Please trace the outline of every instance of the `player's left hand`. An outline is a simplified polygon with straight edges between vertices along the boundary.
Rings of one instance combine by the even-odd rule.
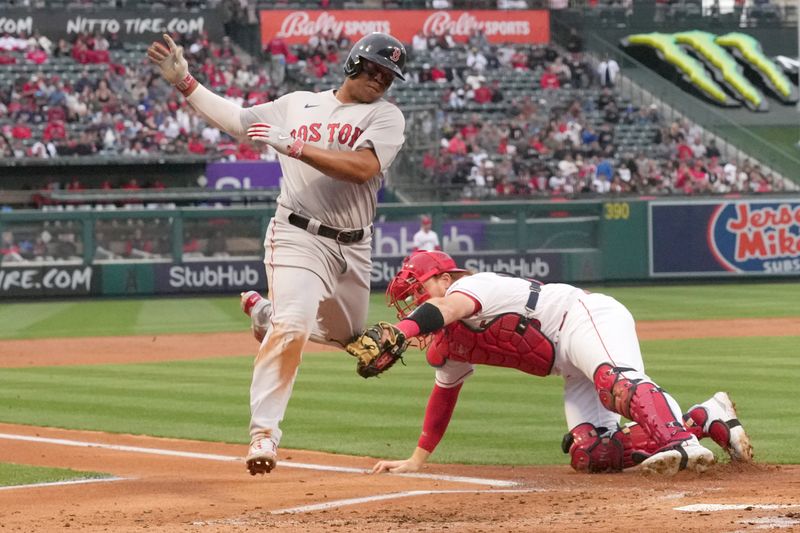
[[[348,353],[358,359],[357,368],[357,373],[364,378],[374,377],[379,375],[393,366],[397,360],[402,359],[402,355],[408,346],[405,336],[398,328],[386,322],[380,322],[367,328],[362,334],[355,337],[345,348]]]
[[[266,123],[254,123],[247,129],[247,135],[251,140],[265,143],[271,146],[280,153],[287,156],[299,159],[301,157],[303,148],[305,143],[302,139],[296,138],[289,132],[277,126]]]
[[[394,460],[390,461],[386,460],[382,460],[375,464],[371,472],[373,474],[385,472],[394,473],[415,472],[420,469],[420,465],[411,459],[407,459],[403,460]]]

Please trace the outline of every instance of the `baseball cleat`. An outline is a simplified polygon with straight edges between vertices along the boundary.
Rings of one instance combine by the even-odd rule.
[[[269,325],[269,321],[272,313],[272,302],[268,299],[264,298],[256,291],[248,291],[240,293],[240,303],[242,311],[250,317],[251,321],[251,330],[255,339],[260,343],[265,336]]]
[[[695,437],[673,447],[654,454],[641,463],[641,471],[645,474],[656,474],[664,476],[672,476],[682,470],[686,470],[701,473],[707,470],[715,461],[713,453],[701,445]]]
[[[745,462],[751,462],[753,458],[753,449],[748,435],[738,419],[734,403],[726,392],[717,392],[712,398],[690,409],[686,421],[687,425],[692,424],[701,426],[704,434],[708,436],[729,454],[732,461]]]
[[[270,439],[260,435],[251,442],[246,459],[246,465],[250,474],[254,476],[257,474],[268,474],[276,467],[277,448],[276,444]]]

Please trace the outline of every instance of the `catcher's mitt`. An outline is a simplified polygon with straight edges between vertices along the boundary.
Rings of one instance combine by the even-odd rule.
[[[364,378],[377,376],[392,367],[398,359],[402,359],[402,355],[408,345],[404,334],[390,323],[380,322],[367,328],[363,333],[352,340],[345,348],[348,353],[358,358],[357,373]]]

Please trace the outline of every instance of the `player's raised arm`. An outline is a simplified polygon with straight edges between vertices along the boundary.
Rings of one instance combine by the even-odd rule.
[[[240,119],[242,108],[238,105],[222,97],[207,89],[194,78],[189,71],[187,62],[183,55],[183,47],[176,44],[169,35],[163,34],[164,43],[156,41],[151,44],[147,51],[148,58],[159,67],[162,76],[185,96],[188,102],[210,123],[236,137],[243,137],[245,132]]]

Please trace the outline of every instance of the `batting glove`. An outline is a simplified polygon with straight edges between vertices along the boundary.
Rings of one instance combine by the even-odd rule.
[[[197,87],[198,83],[194,77],[188,72],[188,64],[186,60],[183,56],[183,47],[177,45],[169,35],[163,34],[164,41],[167,43],[168,49],[160,42],[153,42],[147,51],[148,58],[159,67],[162,75],[166,80],[177,88],[184,96],[188,96]]]
[[[301,157],[305,142],[301,138],[296,138],[289,132],[279,127],[265,123],[254,123],[248,128],[247,135],[251,140],[265,143],[271,146],[280,153],[287,156],[298,159]]]

